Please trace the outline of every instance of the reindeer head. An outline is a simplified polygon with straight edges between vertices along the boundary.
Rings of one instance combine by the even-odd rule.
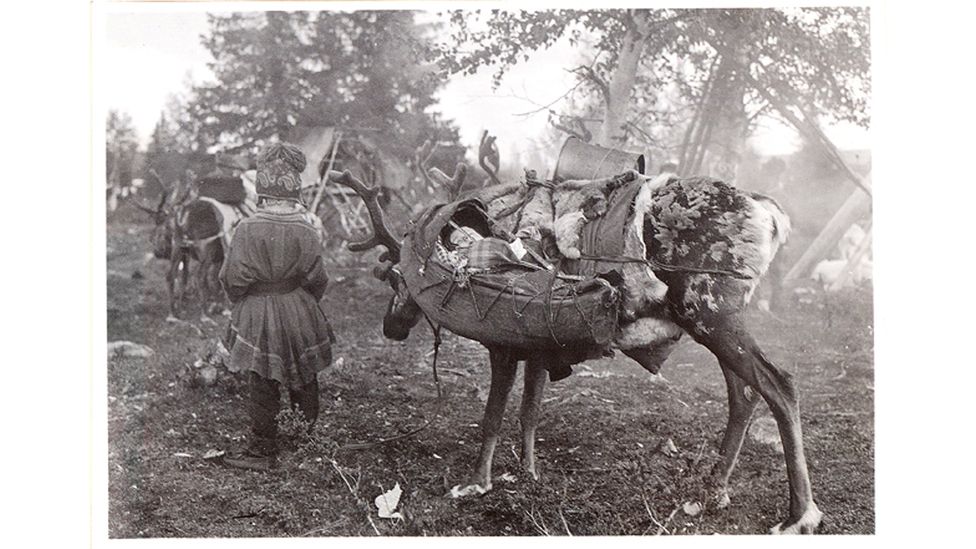
[[[405,340],[414,326],[422,319],[422,311],[407,289],[402,277],[395,267],[391,267],[387,273],[386,278],[394,290],[394,294],[388,304],[383,321],[383,335],[389,339],[400,341]]]
[[[196,192],[188,181],[192,181],[195,175],[191,170],[187,171],[184,182],[177,181],[169,185],[165,184],[154,170],[150,170],[151,175],[157,178],[162,188],[160,199],[155,208],[148,207],[134,200],[133,204],[139,209],[149,214],[155,226],[151,239],[153,244],[153,253],[156,258],[167,259],[172,257],[173,242],[177,232],[178,218],[180,214],[181,207],[195,198]]]
[[[136,201],[132,203],[139,209],[149,214],[155,226],[151,237],[153,245],[153,253],[156,258],[167,259],[172,255],[172,238],[174,229],[172,210],[167,204],[170,193],[164,186],[159,202],[155,208],[150,208]]]
[[[378,187],[368,187],[361,181],[356,178],[348,170],[343,172],[329,171],[328,180],[348,187],[357,193],[364,201],[373,226],[373,235],[364,241],[348,244],[348,250],[356,252],[362,252],[381,245],[387,249],[378,258],[384,264],[374,268],[373,275],[378,279],[388,281],[394,293],[387,307],[383,322],[383,332],[385,337],[400,341],[407,338],[412,328],[418,323],[422,316],[422,311],[410,295],[401,275],[396,268],[401,256],[401,244],[393,235],[386,224],[378,198],[380,191]]]

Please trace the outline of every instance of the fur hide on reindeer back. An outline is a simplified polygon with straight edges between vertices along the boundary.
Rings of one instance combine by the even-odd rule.
[[[660,264],[695,270],[711,270],[717,273],[682,273],[689,291],[684,292],[685,305],[691,310],[707,309],[716,312],[740,310],[749,301],[762,276],[767,270],[780,245],[786,242],[790,229],[789,218],[775,200],[764,195],[743,192],[721,181],[705,177],[681,179],[675,178],[654,192],[649,214],[650,223],[645,224],[644,235],[649,257]],[[658,275],[670,285],[671,274],[664,272]]]

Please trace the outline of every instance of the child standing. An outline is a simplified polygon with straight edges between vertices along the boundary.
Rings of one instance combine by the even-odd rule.
[[[311,426],[316,421],[319,409],[317,374],[332,362],[331,348],[334,338],[330,325],[319,304],[329,280],[322,259],[322,238],[300,204],[301,174],[307,164],[304,154],[292,144],[278,143],[269,146],[259,155],[256,188],[259,201],[256,213],[242,221],[236,230],[220,274],[220,280],[233,305],[231,321],[226,339],[230,356],[228,370],[247,372],[250,394],[249,412],[252,433],[245,451],[224,456],[226,466],[266,471],[275,465],[277,450],[277,415],[280,409],[280,386],[288,391],[293,408],[301,412]]]

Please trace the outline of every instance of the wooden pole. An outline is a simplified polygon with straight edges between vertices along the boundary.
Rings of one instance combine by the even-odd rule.
[[[310,212],[315,215],[317,215],[317,207],[324,192],[328,177],[325,176],[320,178],[320,184],[310,208]],[[342,135],[341,131],[336,131],[334,141],[334,143],[329,162],[325,173],[326,175],[333,170],[334,162]]]
[[[834,248],[851,224],[870,212],[871,197],[860,189],[856,188],[812,243],[784,277],[784,281],[789,281],[804,276]],[[862,182],[870,189],[871,173]]]

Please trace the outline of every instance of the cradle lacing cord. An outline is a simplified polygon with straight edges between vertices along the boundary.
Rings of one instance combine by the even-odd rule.
[[[424,422],[421,426],[402,434],[368,443],[355,443],[339,447],[338,450],[360,450],[369,449],[413,436],[428,428],[441,414],[446,399],[441,386],[437,369],[437,363],[439,355],[439,348],[442,342],[441,335],[441,326],[434,324],[426,314],[423,315],[425,319],[431,327],[434,338],[434,342],[432,368],[433,377],[437,393],[437,405],[432,416]]]

